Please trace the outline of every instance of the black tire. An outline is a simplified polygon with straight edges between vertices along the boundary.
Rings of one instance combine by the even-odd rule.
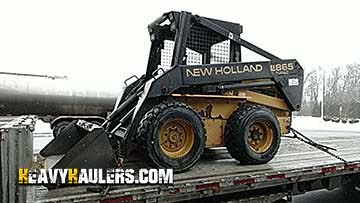
[[[243,105],[238,109],[230,116],[228,120],[225,128],[224,141],[228,151],[233,158],[237,160],[242,164],[261,164],[269,162],[275,155],[279,149],[281,133],[278,121],[276,117],[271,110],[262,106],[252,105]],[[254,149],[249,142],[249,138],[252,143],[252,134],[250,137],[251,130],[256,130],[257,136],[261,135],[263,137],[262,133],[259,133],[259,129],[253,126],[259,122],[266,124],[267,130],[269,130],[267,134],[273,138],[266,144],[264,151],[258,152],[259,149]]]
[[[138,130],[138,135],[142,145],[144,156],[149,160],[150,165],[161,168],[171,168],[176,172],[182,172],[192,167],[199,159],[202,154],[203,154],[206,142],[206,131],[203,122],[197,112],[193,111],[191,107],[179,102],[173,102],[169,103],[162,103],[157,105],[147,112],[141,121]],[[171,157],[166,154],[160,144],[160,132],[169,122],[173,122],[175,120],[186,120],[191,125],[193,141],[188,152],[184,153],[184,155],[180,157]]]
[[[53,128],[53,136],[56,137],[60,135],[61,131],[67,127],[70,123],[70,121],[62,121],[56,124],[55,125]]]

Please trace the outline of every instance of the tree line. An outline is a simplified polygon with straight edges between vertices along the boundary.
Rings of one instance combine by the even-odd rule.
[[[304,93],[303,97],[302,110],[298,112],[298,115],[321,117],[323,109],[323,116],[329,118],[349,119],[360,118],[360,64],[350,64],[343,67],[338,67],[330,69],[325,69],[320,67],[309,72],[304,76]]]

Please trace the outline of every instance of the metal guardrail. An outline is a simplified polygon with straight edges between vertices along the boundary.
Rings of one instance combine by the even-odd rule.
[[[35,116],[21,116],[5,124],[0,127],[0,173],[1,171],[0,180],[1,185],[0,190],[0,202],[7,203],[21,203],[26,202],[27,194],[26,187],[19,187],[18,182],[18,168],[31,168],[32,164],[33,150],[33,137],[32,133],[34,129],[36,118]]]

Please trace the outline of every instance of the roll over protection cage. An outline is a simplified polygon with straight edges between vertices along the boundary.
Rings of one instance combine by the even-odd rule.
[[[275,87],[287,103],[290,110],[300,110],[302,100],[303,78],[303,70],[300,65],[296,60],[283,60],[259,47],[241,38],[242,28],[240,24],[203,17],[182,11],[177,13],[173,11],[164,14],[153,22],[148,27],[151,41],[152,41],[148,64],[145,79],[147,80],[158,74],[161,57],[161,50],[164,46],[164,40],[174,40],[174,45],[171,62],[171,69],[155,80],[149,93],[148,97],[156,97],[169,95],[175,91],[184,88],[196,85],[211,86],[202,89],[220,89],[224,85],[236,87],[238,85],[231,85],[232,83],[251,79],[269,79],[274,82],[264,83]],[[210,64],[209,58],[200,65],[186,65],[186,54],[187,48],[193,48],[189,42],[189,34],[193,26],[201,26],[208,30],[208,35],[215,33],[220,37],[219,41],[214,41],[213,44],[223,40],[229,40],[230,44],[229,63],[222,64],[224,66],[233,66],[240,67],[245,65],[262,64],[264,68],[264,72],[233,76],[191,78],[185,78],[185,69],[190,68],[206,68],[219,67],[220,64]],[[241,47],[244,47],[270,60],[268,61],[242,63],[241,51]],[[291,64],[295,68],[286,74],[278,73],[280,71],[270,71],[271,65],[282,65],[286,63]],[[290,84],[292,79],[296,79],[298,83]],[[204,92],[205,94],[211,92]]]
[[[154,63],[154,57],[160,57],[160,55],[156,56],[157,53],[156,48],[162,47],[157,45],[165,39],[173,38],[175,34],[175,45],[173,57],[172,66],[180,65],[184,65],[185,60],[181,60],[185,54],[186,43],[187,35],[191,26],[196,22],[206,27],[232,41],[232,48],[231,52],[240,51],[240,46],[243,46],[256,53],[270,60],[280,60],[280,58],[264,50],[245,40],[240,38],[240,34],[242,33],[242,26],[237,23],[227,22],[209,18],[201,17],[197,15],[192,15],[191,13],[183,11],[179,12],[172,11],[164,14],[148,25],[148,29],[152,43],[149,60],[147,76],[150,76],[156,69],[156,63]],[[241,54],[237,57],[230,57],[234,59],[230,62],[241,62]],[[171,22],[170,26],[161,26],[167,19]]]

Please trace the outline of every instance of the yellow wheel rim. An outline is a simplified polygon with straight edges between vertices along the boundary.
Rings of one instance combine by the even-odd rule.
[[[190,122],[183,119],[172,119],[163,125],[160,131],[160,138],[159,136],[160,147],[164,154],[171,158],[179,158],[183,157],[189,153],[193,146],[194,142],[194,130]]]
[[[265,120],[258,120],[251,124],[248,130],[248,143],[250,147],[250,149],[257,153],[263,153],[267,151],[271,147],[273,140],[273,131],[269,122]]]

